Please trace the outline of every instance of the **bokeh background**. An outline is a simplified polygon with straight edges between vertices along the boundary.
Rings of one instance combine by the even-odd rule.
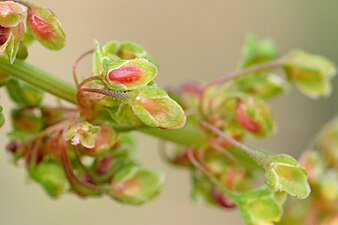
[[[103,42],[113,39],[135,41],[145,46],[159,61],[161,66],[159,75],[156,79],[160,85],[170,87],[187,80],[205,81],[232,70],[237,65],[243,40],[248,32],[256,33],[260,37],[271,37],[283,53],[296,47],[327,56],[338,63],[338,16],[337,12],[338,1],[332,0],[319,1],[311,0],[286,1],[282,0],[239,0],[235,1],[215,0],[173,0],[169,1],[159,0],[82,0],[60,0],[56,1],[36,0],[36,3],[52,8],[63,23],[68,35],[68,44],[62,52],[49,52],[36,43],[30,50],[29,62],[71,81],[71,66],[76,57],[93,46],[93,38]],[[165,171],[167,175],[166,185],[161,196],[150,203],[141,207],[132,207],[119,204],[106,197],[97,199],[80,199],[72,195],[67,195],[57,200],[50,199],[39,186],[27,180],[23,166],[14,166],[5,151],[6,133],[9,129],[9,121],[0,133],[1,146],[0,159],[0,225],[102,225],[109,224],[132,225],[150,225],[154,224],[167,225],[243,224],[237,211],[226,211],[210,208],[202,204],[192,204],[189,200],[189,178],[188,173],[177,168],[173,168],[161,161],[158,155],[156,140],[142,135],[138,135],[139,147],[139,157],[142,162]],[[319,101],[308,100],[293,89],[288,94],[272,102],[272,109],[275,117],[279,124],[279,133],[268,140],[258,142],[262,146],[276,152],[287,152],[297,156],[314,136],[324,122],[328,121],[337,111],[338,90],[334,91],[331,98]],[[85,60],[81,65],[81,72],[84,76],[90,72],[90,60]],[[3,91],[1,91],[1,104],[5,106],[6,114],[10,105]],[[338,89],[338,78],[333,84]]]

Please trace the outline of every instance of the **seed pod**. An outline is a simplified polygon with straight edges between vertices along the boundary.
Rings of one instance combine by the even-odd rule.
[[[27,20],[27,25],[29,30],[34,38],[38,40],[43,46],[51,50],[57,50],[62,49],[65,45],[66,40],[66,36],[63,28],[60,22],[54,14],[48,9],[41,7],[34,6],[29,9]]]
[[[289,79],[299,90],[301,92],[309,97],[313,98],[326,97],[330,95],[332,89],[330,83],[331,80],[336,73],[336,67],[333,62],[321,56],[317,55],[310,54],[306,52],[300,50],[296,50],[291,52],[284,58],[283,63],[284,68]]]
[[[160,192],[163,185],[164,179],[164,175],[161,173],[155,170],[134,165],[124,167],[116,173],[111,183],[111,190],[110,194],[115,198],[125,203],[140,205],[152,199],[157,196]]]
[[[106,73],[103,78],[104,82],[114,91],[121,91],[134,90],[138,88],[146,86],[148,83],[154,79],[158,72],[156,66],[145,59],[134,59],[132,60],[117,60],[111,63],[108,68]]]
[[[134,113],[145,125],[153,127],[157,127],[165,129],[170,129],[179,128],[185,125],[186,117],[180,105],[170,98],[164,90],[158,87],[154,86],[148,86],[134,91],[129,93],[128,98],[128,103]]]
[[[301,199],[307,198],[311,191],[310,187],[308,183],[305,169],[299,164],[297,160],[296,160],[290,156],[285,154],[270,156],[269,158],[270,162],[266,170],[265,175],[265,180],[268,185],[275,191],[284,191],[291,195]]]
[[[274,192],[270,189],[266,187],[261,187],[263,188],[256,189],[245,193],[240,196],[241,205],[240,206],[241,212],[246,223],[247,224],[253,224],[257,225],[262,224],[267,225],[274,224],[280,220],[283,212],[282,206],[280,201],[275,198]]]
[[[68,182],[65,174],[62,165],[56,162],[50,162],[44,161],[42,162],[30,169],[30,173],[33,179],[37,181],[45,190],[51,197],[57,197],[67,191]]]

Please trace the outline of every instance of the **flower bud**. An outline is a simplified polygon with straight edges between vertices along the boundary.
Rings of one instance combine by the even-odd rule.
[[[34,106],[38,106],[41,104],[43,97],[43,92],[39,89],[35,88],[35,87],[20,80],[12,78],[7,84],[6,87],[8,93],[12,100],[16,103],[25,106],[33,107]]]
[[[212,196],[216,204],[221,207],[229,209],[230,208],[235,208],[236,206],[236,204],[223,194],[219,189],[215,188],[213,188],[212,191]]]
[[[119,49],[117,53],[118,56],[123,59],[130,60],[136,58],[141,58],[145,56],[146,56],[146,50],[140,45],[136,43],[132,42],[122,42]]]
[[[115,198],[125,203],[140,205],[152,199],[157,196],[160,192],[163,185],[164,179],[164,175],[161,173],[155,170],[134,165],[124,167],[117,172],[114,177],[111,183],[111,195]]]
[[[290,52],[283,60],[283,65],[287,75],[290,80],[301,92],[309,97],[313,98],[326,97],[330,95],[331,91],[331,86],[330,82],[333,77],[336,73],[336,67],[334,63],[323,57],[318,55],[314,55],[300,50]]]
[[[257,73],[243,76],[241,76],[235,79],[234,80],[235,87],[239,89],[240,91],[256,97],[259,97],[263,99],[269,99],[286,92],[289,86],[286,81],[277,74],[269,73]]]
[[[331,202],[335,202],[338,201],[338,170],[336,169],[328,169],[320,178],[319,190],[322,197],[326,200]]]
[[[68,181],[63,169],[62,165],[56,162],[48,162],[44,161],[42,162],[41,162],[30,170],[30,173],[33,179],[37,181],[45,190],[51,197],[57,197],[67,191]]]
[[[148,126],[161,128],[166,129],[171,129],[178,128],[182,127],[185,123],[186,119],[184,112],[180,106],[174,100],[170,98],[164,90],[158,87],[154,86],[148,86],[134,91],[129,93],[128,98],[128,103],[134,113],[144,124]]]
[[[325,126],[316,141],[316,149],[318,149],[324,162],[325,162],[326,166],[330,166],[338,168],[338,118],[335,118]]]
[[[66,40],[66,36],[63,28],[60,22],[54,14],[48,9],[41,7],[32,6],[28,13],[27,22],[28,28],[34,38],[38,40],[43,46],[51,50],[58,50],[62,49],[65,45]]]
[[[222,174],[220,180],[222,184],[230,190],[236,192],[242,192],[246,190],[246,188],[248,180],[246,176],[244,171],[236,168],[235,167],[233,168],[229,167],[231,168],[227,168]]]
[[[42,120],[40,111],[38,109],[28,108],[21,108],[19,109],[14,109],[11,114],[13,127],[16,131],[24,132],[32,134],[34,133],[34,134],[38,133],[42,130],[43,126],[43,120]]]
[[[299,164],[297,160],[296,160],[290,156],[285,154],[270,156],[269,158],[270,162],[266,170],[265,175],[265,182],[275,191],[284,191],[293,196],[298,198],[303,199],[308,197],[311,191],[310,187],[308,183],[305,169]]]
[[[106,84],[114,91],[121,91],[134,90],[138,88],[146,86],[148,83],[154,79],[158,72],[156,66],[145,59],[134,59],[132,60],[117,60],[111,63],[108,68],[106,73],[103,78]]]
[[[253,134],[257,136],[265,137],[269,134],[275,132],[276,126],[274,122],[268,105],[263,101],[258,99],[251,96],[247,96],[249,97],[244,97],[239,100],[236,107],[236,115],[238,123],[247,130]]]
[[[0,2],[0,57],[7,59],[11,63],[13,63],[16,57],[19,47],[24,31],[24,21],[26,17],[27,13],[27,8],[21,4],[11,1],[6,1],[4,2]]]
[[[271,40],[267,39],[268,40],[260,40],[255,36],[251,34],[247,36],[244,47],[242,53],[241,65],[240,66],[241,68],[245,68],[253,65],[269,61],[275,59],[277,56],[277,50],[274,44]]]
[[[13,1],[2,1],[4,2],[0,2],[0,26],[3,27],[16,27],[20,23],[26,18],[27,10],[27,9],[24,5],[17,3]]]

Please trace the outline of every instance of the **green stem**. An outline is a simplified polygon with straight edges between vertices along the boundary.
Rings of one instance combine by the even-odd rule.
[[[77,104],[77,91],[74,85],[62,80],[56,76],[46,72],[23,61],[18,59],[12,64],[8,63],[5,59],[0,59],[0,70],[15,77],[24,81],[49,93],[60,98],[75,104]],[[203,131],[197,123],[190,120],[188,120],[186,125],[182,128],[173,130],[163,130],[155,128],[143,128],[138,131],[156,137],[166,140],[185,145],[194,146],[204,142],[206,137]]]
[[[137,131],[139,131],[146,134],[157,137],[161,139],[177,143],[178,144],[187,145],[192,147],[197,146],[201,144],[206,142],[206,137],[207,137],[204,132],[198,124],[190,118],[188,118],[186,123],[185,126],[179,129],[166,130],[162,130],[160,129],[147,127],[141,128]]]
[[[12,64],[3,59],[0,59],[0,70],[12,76],[22,80],[53,95],[72,103],[77,104],[77,99],[76,95],[77,91],[75,87],[67,82],[62,80],[59,78],[40,69],[28,64],[23,61],[18,59]]]

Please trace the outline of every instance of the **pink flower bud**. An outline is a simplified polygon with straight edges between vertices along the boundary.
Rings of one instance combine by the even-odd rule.
[[[119,68],[115,69],[111,71],[107,74],[107,77],[110,81],[125,84],[123,85],[128,85],[136,82],[140,80],[142,75],[143,75],[143,72],[140,67],[138,67],[131,65],[126,65]]]
[[[35,7],[30,8],[27,18],[27,25],[29,30],[34,38],[38,40],[43,46],[51,50],[58,50],[64,47],[66,41],[66,37],[65,33],[61,24],[55,15],[48,9],[40,7]]]
[[[217,188],[213,188],[212,191],[212,195],[213,199],[217,205],[223,208],[227,208],[229,209],[237,207],[235,206],[237,205],[226,196],[218,189]]]
[[[260,132],[261,128],[260,124],[254,120],[247,114],[246,109],[245,103],[242,101],[241,101],[237,104],[236,113],[237,119],[240,124],[245,128],[251,132],[254,133],[256,133]],[[254,101],[252,97],[250,97],[248,102],[250,103],[248,104],[253,104],[253,100]]]

